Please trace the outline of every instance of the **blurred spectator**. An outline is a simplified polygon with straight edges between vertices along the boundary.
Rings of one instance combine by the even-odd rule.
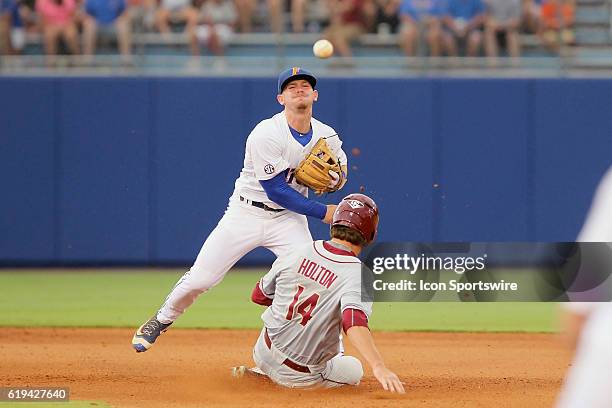
[[[26,44],[25,27],[25,20],[32,14],[25,3],[19,0],[0,0],[0,54],[20,54]]]
[[[237,12],[232,0],[206,0],[201,9],[200,14],[199,23],[195,34],[191,39],[192,55],[199,55],[200,51],[200,44],[206,44],[207,48],[215,55],[220,56],[224,54],[225,46],[234,34],[237,21]]]
[[[508,53],[511,57],[518,58],[520,55],[520,49],[519,28],[522,9],[521,0],[487,0],[487,16],[485,22],[485,48],[487,56],[492,57],[497,57],[499,53],[499,44],[501,43],[506,45]]]
[[[324,33],[324,37],[331,41],[340,56],[345,57],[351,57],[352,55],[350,44],[361,35],[367,32],[368,28],[372,23],[376,13],[375,4],[369,0],[329,0],[328,3],[330,19],[330,24]]]
[[[326,11],[327,13],[326,5],[324,0],[312,1],[314,0],[291,0],[291,17],[292,29],[294,33],[301,33],[305,31],[306,15],[307,11],[315,9],[315,14],[322,20],[327,20]],[[318,21],[309,23],[315,25],[309,25],[309,31],[320,32],[320,21]]]
[[[45,50],[49,58],[49,62],[53,62],[53,56],[57,54],[59,38],[62,38],[71,53],[75,55],[79,53],[79,48],[77,30],[74,17],[76,9],[76,5],[75,0],[36,0],[36,10],[42,22],[42,31]]]
[[[307,3],[307,0],[291,0],[291,15],[292,31],[295,33],[303,33],[305,30],[305,15]]]
[[[397,33],[400,25],[400,7],[402,3],[402,0],[376,0],[375,32],[381,35],[387,35],[393,33]]]
[[[133,32],[153,31],[155,24],[155,13],[157,5],[156,0],[126,0],[127,7],[131,22]]]
[[[240,31],[244,33],[252,32],[252,21],[255,10],[257,4],[256,0],[235,0],[236,7],[238,14],[239,25],[238,26]]]
[[[239,18],[239,28],[242,33],[247,33],[252,31],[253,16],[257,7],[257,0],[235,0],[236,7]],[[283,12],[284,2],[281,0],[266,0],[269,15],[271,31],[277,33],[281,32],[283,27]]]
[[[465,47],[467,56],[473,57],[478,56],[482,42],[482,29],[485,18],[485,7],[481,0],[448,0],[447,14],[443,20],[448,31],[444,33],[444,41],[449,55],[454,56],[458,55],[458,49]]]
[[[314,32],[321,32],[321,23],[328,20],[327,0],[290,0],[290,6],[292,29],[294,33],[301,33],[305,31]],[[305,27],[307,18],[307,14],[313,19],[308,22],[308,27]]]
[[[532,33],[537,33],[540,25],[541,7],[542,0],[523,0],[522,21],[523,30]]]
[[[328,20],[328,15],[327,0],[290,0],[290,11],[292,30],[295,33],[301,33],[306,31],[314,33],[320,33],[322,23],[326,23]],[[392,1],[400,1],[398,0],[389,0]]]
[[[10,36],[12,25],[12,9],[17,6],[14,0],[0,0],[0,54],[8,54],[11,48],[10,43]]]
[[[98,31],[103,30],[117,36],[120,53],[122,57],[127,58],[131,55],[131,23],[130,14],[125,0],[86,0],[85,5],[85,15],[83,19],[84,54],[88,56],[94,55],[95,51]]]
[[[571,45],[575,43],[575,36],[573,28],[575,15],[575,6],[572,0],[544,0],[541,9],[541,27],[540,36],[545,46],[552,50],[557,51],[560,45]]]
[[[34,12],[35,4],[34,0],[17,0],[16,3],[17,7],[13,9],[12,17],[11,44],[13,53],[21,53],[26,45],[26,31],[31,30],[37,30],[37,25],[36,16]]]
[[[191,0],[160,0],[159,6],[155,14],[155,25],[158,31],[163,34],[167,34],[171,32],[170,23],[186,24],[185,29],[186,33],[191,37],[195,32],[195,28],[197,24],[198,16],[198,10],[192,6]]]
[[[279,33],[283,31],[283,8],[285,3],[284,0],[267,0],[270,22],[270,27],[271,31],[275,33]]]
[[[442,0],[403,0],[401,4],[400,13],[402,24],[400,40],[406,56],[416,56],[420,36],[424,34],[430,51],[430,55],[436,57],[441,55],[442,30],[441,21],[445,11]]]

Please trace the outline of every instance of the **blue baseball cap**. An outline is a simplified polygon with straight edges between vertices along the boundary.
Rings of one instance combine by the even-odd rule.
[[[303,68],[297,67],[293,67],[280,73],[278,79],[278,94],[281,94],[287,84],[291,81],[298,79],[303,79],[308,81],[311,85],[314,90],[316,85],[317,80],[315,76],[311,73]]]

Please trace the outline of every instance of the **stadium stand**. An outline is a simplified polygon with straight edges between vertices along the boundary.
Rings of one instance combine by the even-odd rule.
[[[545,48],[537,33],[521,33],[522,59],[517,63],[506,61],[501,67],[541,68],[557,70],[561,69],[612,70],[612,0],[576,0],[575,28],[576,44],[571,47],[564,47],[557,53]],[[225,60],[239,70],[263,60],[275,70],[277,66],[284,66],[295,61],[299,62],[312,57],[311,46],[321,35],[325,20],[321,7],[308,7],[306,33],[291,33],[291,16],[288,9],[283,15],[285,32],[279,34],[270,32],[266,3],[260,0],[253,19],[253,33],[235,33],[228,41]],[[192,67],[191,73],[211,73],[207,68],[211,59],[209,51],[203,50],[201,63],[189,66],[189,39],[182,25],[173,25],[172,33],[162,35],[147,26],[143,13],[137,13],[140,17],[134,19],[133,50],[134,58],[131,68],[146,65],[153,67]],[[444,58],[423,58],[426,52],[420,51],[417,58],[405,58],[398,44],[398,34],[391,32],[370,33],[360,36],[354,48],[355,64],[369,69],[397,67],[401,69],[414,68],[419,72],[433,68],[449,69],[481,67],[491,68],[483,58],[475,60],[463,59],[450,63]],[[45,63],[40,57],[44,52],[40,34],[34,30],[27,30],[21,60],[16,63],[5,57],[0,65],[5,72],[16,66],[21,68]],[[118,60],[116,40],[113,35],[101,35],[97,51],[96,66],[112,65]],[[336,58],[331,61],[311,61],[314,65],[347,68],[341,65],[341,59]],[[79,66],[78,59],[63,64],[69,66]],[[224,63],[221,67],[222,73],[231,73]]]

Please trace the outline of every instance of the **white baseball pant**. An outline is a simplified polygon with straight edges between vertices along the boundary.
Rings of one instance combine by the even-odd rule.
[[[270,250],[278,257],[295,247],[313,241],[308,226],[306,216],[287,210],[280,212],[271,212],[240,201],[238,196],[234,195],[223,217],[204,243],[192,268],[181,277],[158,312],[157,318],[165,324],[176,320],[195,300],[199,295],[220,283],[231,267],[246,254],[257,247],[264,247]]]
[[[358,385],[363,375],[363,368],[361,362],[356,358],[352,356],[337,355],[325,363],[317,366],[307,366],[311,373],[305,373],[291,368],[284,363],[287,357],[272,344],[269,348],[264,339],[265,327],[260,334],[253,351],[253,358],[256,364],[271,380],[280,385],[291,388],[333,388],[345,385]]]

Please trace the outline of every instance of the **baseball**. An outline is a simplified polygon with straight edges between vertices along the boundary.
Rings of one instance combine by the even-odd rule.
[[[315,56],[319,58],[324,59],[331,57],[334,51],[332,43],[330,41],[323,39],[316,41],[313,47],[313,52]]]

